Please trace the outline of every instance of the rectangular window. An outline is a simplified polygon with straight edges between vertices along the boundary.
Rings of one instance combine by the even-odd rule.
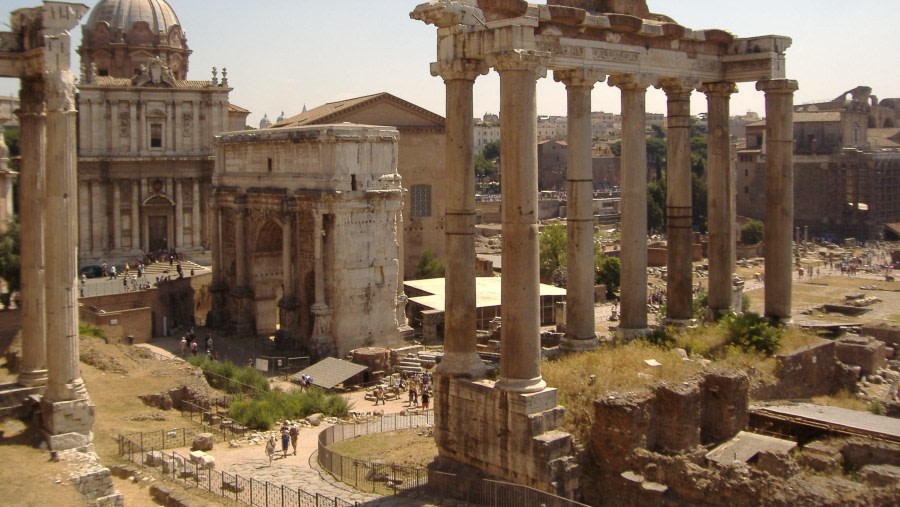
[[[150,148],[162,148],[162,124],[155,123],[150,125]]]

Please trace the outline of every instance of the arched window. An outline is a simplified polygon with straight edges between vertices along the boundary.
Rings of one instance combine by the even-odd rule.
[[[420,184],[418,185],[412,185],[410,189],[411,215],[412,218],[425,217],[431,216],[431,185]]]

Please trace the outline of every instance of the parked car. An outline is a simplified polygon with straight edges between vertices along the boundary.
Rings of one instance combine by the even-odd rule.
[[[88,278],[96,278],[104,276],[103,270],[100,265],[87,265],[80,268],[79,272],[79,276],[84,275]]]

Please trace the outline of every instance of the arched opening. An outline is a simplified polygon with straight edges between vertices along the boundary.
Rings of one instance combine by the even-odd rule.
[[[883,123],[883,128],[895,128],[895,122],[893,118],[886,118]]]
[[[255,303],[255,318],[258,335],[272,335],[279,329],[281,324],[278,303],[283,296],[284,290],[283,285],[282,244],[283,240],[282,225],[269,219],[259,227],[250,256],[250,268],[252,272],[252,281]]]

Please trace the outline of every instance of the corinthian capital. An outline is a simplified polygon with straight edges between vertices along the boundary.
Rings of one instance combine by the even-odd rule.
[[[701,92],[709,96],[729,96],[734,93],[738,92],[738,86],[733,82],[717,82],[713,83],[704,83],[698,88]]]
[[[798,83],[796,80],[782,79],[772,79],[757,82],[756,87],[757,91],[762,91],[766,93],[782,93],[791,94],[799,89]]]
[[[588,69],[569,69],[567,70],[554,70],[554,81],[564,83],[567,88],[572,87],[585,87],[592,88],[598,82],[602,82],[607,76],[599,71]]]
[[[616,87],[622,90],[636,90],[645,89],[654,84],[657,80],[657,76],[646,74],[617,74],[615,75],[611,75],[607,80],[608,85],[612,87]]]
[[[72,72],[67,70],[62,70],[58,71],[44,72],[45,94],[46,107],[48,111],[75,111],[75,106],[74,97],[75,93],[74,76]]]
[[[454,59],[454,60],[443,62],[436,62],[431,64],[431,72],[432,76],[441,77],[444,81],[459,80],[473,81],[480,75],[488,74],[489,68],[485,62],[481,60],[463,59]]]
[[[531,50],[513,50],[489,56],[488,64],[493,67],[499,72],[510,71],[532,71],[537,79],[546,76],[546,68],[550,59],[550,53]]]

